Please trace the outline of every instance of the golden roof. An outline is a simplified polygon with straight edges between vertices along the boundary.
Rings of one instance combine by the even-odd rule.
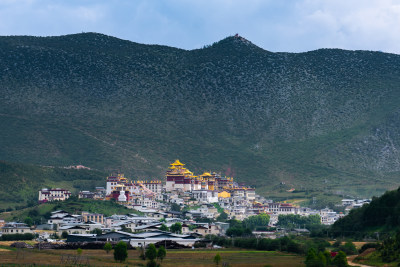
[[[206,172],[201,175],[203,176],[212,176],[210,173]]]
[[[175,166],[171,166],[171,167],[168,168],[170,169],[176,169],[176,167]]]
[[[169,165],[176,166],[182,166],[186,165],[184,164],[179,161],[179,159],[175,160],[175,162]]]

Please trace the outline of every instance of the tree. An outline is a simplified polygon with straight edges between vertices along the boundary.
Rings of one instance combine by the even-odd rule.
[[[107,242],[104,246],[104,248],[102,248],[106,251],[107,255],[112,249],[112,247],[111,243]]]
[[[93,234],[100,235],[102,234],[102,230],[100,228],[96,228],[90,232]]]
[[[315,267],[320,266],[320,261],[318,257],[314,248],[310,248],[307,253],[305,263],[307,267]]]
[[[181,211],[181,207],[177,204],[176,203],[172,203],[171,206],[171,211],[176,211],[180,212]]]
[[[121,241],[115,246],[114,251],[114,259],[117,261],[124,262],[126,259],[128,255],[127,250],[127,244],[125,242]]]
[[[163,223],[159,229],[162,231],[168,231],[168,227],[164,224]]]
[[[228,214],[223,211],[217,218],[217,221],[224,222],[228,219]]]
[[[358,254],[358,252],[355,245],[351,242],[350,241],[346,242],[343,246],[342,244],[339,248],[339,250],[343,251],[347,255],[354,255]]]
[[[166,256],[166,248],[165,250],[164,246],[160,246],[160,247],[157,252],[157,258],[160,259],[161,263],[162,261]]]
[[[66,239],[68,235],[68,232],[64,231],[63,231],[61,236],[62,236],[63,239]]]
[[[154,244],[150,244],[147,249],[145,255],[149,260],[149,263],[148,261],[147,266],[152,267],[152,266],[156,266],[156,264],[155,260],[157,256],[157,250]]]
[[[216,265],[218,266],[221,260],[221,256],[218,254],[216,254],[213,260]]]
[[[77,249],[77,253],[80,257],[82,253],[82,249],[80,248]]]
[[[337,255],[335,257],[332,262],[335,266],[340,267],[344,267],[348,266],[346,255],[343,251],[339,251]]]
[[[171,224],[170,231],[173,233],[181,233],[182,231],[182,224],[177,222],[178,223],[176,223],[172,225]]]
[[[249,228],[252,230],[253,230],[258,226],[268,226],[270,218],[271,217],[267,214],[263,213],[264,214],[253,215],[255,216],[250,216],[247,218],[243,220],[242,224],[244,227],[245,228]]]
[[[33,224],[33,219],[30,217],[26,217],[24,221],[24,223],[28,225],[30,228]]]
[[[145,256],[150,260],[152,260],[156,259],[157,255],[157,250],[154,244],[150,244],[147,249],[146,252]]]

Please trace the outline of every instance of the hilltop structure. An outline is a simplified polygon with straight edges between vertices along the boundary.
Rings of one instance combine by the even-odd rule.
[[[195,196],[199,196],[199,198],[214,198],[217,200],[212,202],[218,202],[218,197],[242,196],[251,200],[255,200],[255,189],[243,186],[239,186],[236,182],[234,182],[232,177],[221,176],[215,172],[204,172],[202,175],[196,176],[190,171],[177,159],[174,163],[171,163],[169,169],[166,173],[166,192],[178,191],[189,192],[193,192]]]
[[[63,201],[67,199],[71,196],[71,192],[68,190],[59,188],[51,189],[43,188],[43,189],[39,191],[39,197],[38,199],[39,203],[42,203],[54,201]]]
[[[112,176],[107,177],[106,194],[106,199],[114,199],[119,202],[132,202],[132,200],[137,200],[140,196],[141,198],[145,197],[153,200],[158,198],[162,198],[161,194],[163,186],[161,181],[158,180],[154,181],[130,181],[122,174],[110,175]]]

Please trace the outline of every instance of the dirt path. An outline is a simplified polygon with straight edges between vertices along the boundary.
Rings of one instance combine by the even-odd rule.
[[[359,255],[351,255],[353,256],[349,256],[347,257],[348,265],[351,266],[367,267],[371,267],[372,266],[366,265],[365,265],[358,263],[354,263],[353,260]]]

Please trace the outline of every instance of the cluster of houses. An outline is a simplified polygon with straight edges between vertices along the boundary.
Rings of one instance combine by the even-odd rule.
[[[163,238],[168,238],[177,242],[181,239],[186,239],[179,244],[188,245],[191,241],[195,242],[195,239],[208,234],[224,235],[230,224],[225,223],[196,223],[196,221],[212,221],[220,216],[223,209],[229,219],[233,218],[242,220],[250,216],[265,213],[270,215],[269,226],[275,226],[280,215],[296,214],[301,216],[320,215],[322,225],[330,225],[344,215],[327,208],[320,210],[315,210],[305,207],[300,207],[287,203],[280,203],[268,200],[256,194],[254,189],[237,183],[230,177],[224,177],[214,172],[206,172],[197,176],[186,168],[181,161],[177,160],[170,165],[166,173],[165,182],[157,181],[131,181],[122,174],[117,174],[107,177],[106,187],[96,187],[95,192],[85,191],[79,192],[78,197],[102,200],[113,200],[129,208],[139,211],[144,216],[139,216],[133,213],[129,215],[114,215],[107,218],[100,214],[85,212],[78,214],[70,214],[64,211],[54,211],[46,224],[38,226],[36,230],[47,229],[55,231],[60,235],[64,232],[68,233],[71,240],[79,239],[102,240],[129,239],[132,244],[143,243],[143,239],[149,238],[158,243]],[[54,189],[43,189],[39,191],[39,202],[60,201],[68,199],[72,194],[69,190],[58,188]],[[22,223],[3,223],[2,230],[3,234],[22,233],[31,232],[30,228]],[[356,208],[370,201],[366,200],[342,199],[342,205],[347,209]],[[170,233],[160,230],[163,224],[168,227],[178,222],[182,225],[182,233]],[[91,233],[96,229],[101,229],[102,236]],[[170,210],[173,205],[183,210],[182,212]]]

